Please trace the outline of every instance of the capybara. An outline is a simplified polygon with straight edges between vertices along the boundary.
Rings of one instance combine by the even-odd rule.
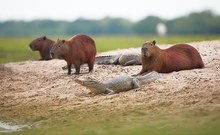
[[[50,55],[50,51],[54,43],[54,41],[50,39],[49,39],[45,36],[41,37],[40,37],[33,40],[29,45],[30,49],[33,51],[39,51],[41,58],[38,60],[48,60],[52,59]]]
[[[177,44],[169,48],[165,49],[161,49],[156,45],[156,41],[154,40],[155,41],[145,42],[142,46],[141,50],[142,64],[142,69],[139,75],[145,73],[145,72],[156,71],[160,73],[169,73],[175,71],[186,70],[198,68],[203,68],[204,66],[202,59],[198,51],[193,47],[187,44]]]
[[[70,39],[66,41],[64,40],[59,40],[59,38],[57,42],[55,42],[50,52],[51,56],[54,58],[63,59],[67,62],[68,70],[68,74],[71,74],[71,65],[73,64],[75,68],[75,74],[79,74],[80,72],[80,66],[83,64],[88,64],[89,70],[90,73],[93,69],[95,58],[96,52],[96,48],[95,41],[90,37],[86,35],[82,34],[77,34],[79,35],[76,35]]]

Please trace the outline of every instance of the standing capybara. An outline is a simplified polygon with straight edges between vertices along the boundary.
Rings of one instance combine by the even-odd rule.
[[[50,55],[50,51],[54,43],[55,42],[49,39],[45,36],[41,37],[40,37],[33,40],[29,45],[30,49],[33,51],[39,51],[41,57],[42,58],[38,60],[48,60],[52,59]]]
[[[71,65],[73,64],[75,68],[76,71],[75,74],[79,74],[80,72],[80,66],[83,64],[88,64],[89,70],[89,72],[93,70],[94,63],[95,59],[96,51],[96,46],[94,40],[90,37],[86,35],[82,34],[77,34],[79,35],[76,35],[70,39],[66,41],[64,40],[59,40],[56,42],[54,44],[50,52],[51,56],[54,58],[63,59],[67,62],[68,70],[68,74],[71,74]]]
[[[152,71],[156,71],[160,73],[169,73],[175,71],[186,70],[198,68],[203,68],[204,66],[203,62],[199,53],[195,48],[187,44],[178,44],[166,49],[161,49],[156,45],[156,41],[155,40],[153,41],[144,43],[141,49],[142,61],[142,69],[140,73],[138,74],[143,74],[143,73]]]

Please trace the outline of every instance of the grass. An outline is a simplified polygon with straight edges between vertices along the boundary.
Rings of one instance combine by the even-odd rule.
[[[196,41],[213,40],[220,39],[220,35],[204,36],[197,36],[193,35],[195,36],[169,36],[165,37],[149,36],[102,36],[94,37],[96,41],[97,45],[97,49],[99,53],[100,52],[111,50],[127,48],[133,48],[140,47],[144,41],[151,40],[156,40],[157,44],[171,44],[184,43]]]
[[[169,36],[165,37],[147,36],[138,36],[132,35],[134,36],[94,36],[95,42],[96,40],[97,51],[100,52],[111,50],[126,48],[131,48],[140,47],[143,42],[147,40],[151,40],[155,39],[156,40],[158,44],[170,44],[183,43],[195,41],[211,40],[220,39],[220,35],[204,36]],[[39,55],[38,52],[30,52],[28,48],[29,43],[36,37],[0,37],[0,63],[14,62],[27,60],[34,59],[39,59]],[[61,36],[63,37],[59,37],[60,38],[67,39],[72,36]],[[53,36],[55,37],[48,37],[54,40],[55,41],[58,37]]]
[[[72,113],[74,114],[67,113],[57,116],[53,117],[53,120],[49,120],[49,122],[41,123],[44,127],[28,129],[23,131],[8,133],[6,135],[113,135],[111,134],[118,135],[178,135],[220,135],[219,124],[220,126],[219,112],[209,112],[208,116],[201,113],[196,115],[191,112],[185,112],[180,114],[172,115],[168,113],[165,113],[164,109],[160,108],[164,111],[160,111],[159,107],[157,113],[149,113],[146,109],[131,111],[126,111],[126,114],[122,115],[120,111],[118,113],[111,115],[107,114],[111,112],[102,112],[98,110],[95,112],[88,112],[88,114],[85,113],[81,119],[77,118],[78,114],[74,113],[75,109]],[[218,117],[212,117],[216,115]]]

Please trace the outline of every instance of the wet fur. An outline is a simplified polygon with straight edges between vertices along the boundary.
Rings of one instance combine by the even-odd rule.
[[[193,47],[187,44],[178,44],[166,49],[161,49],[157,46],[155,44],[157,43],[154,41],[150,42],[145,42],[142,47],[142,69],[140,73],[138,74],[143,74],[143,73],[152,71],[156,71],[160,73],[169,73],[174,71],[187,70],[198,68],[203,68],[204,66],[202,59],[198,51]],[[143,49],[146,48],[148,49]]]

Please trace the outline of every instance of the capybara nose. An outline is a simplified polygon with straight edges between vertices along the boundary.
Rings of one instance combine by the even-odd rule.
[[[141,48],[142,53],[146,54],[144,53],[146,53],[148,49],[146,48]]]
[[[33,51],[35,50],[35,48],[33,44],[29,44],[29,49]]]
[[[29,48],[32,49],[32,44],[29,44]]]

